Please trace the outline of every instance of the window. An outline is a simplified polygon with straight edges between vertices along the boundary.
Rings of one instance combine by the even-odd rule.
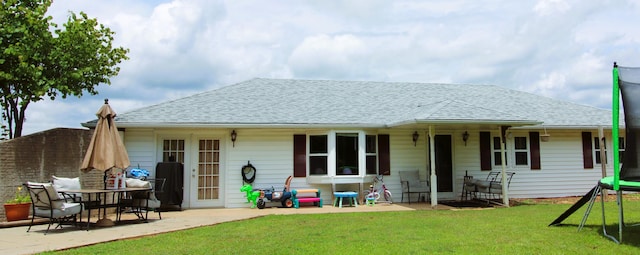
[[[536,170],[540,169],[539,136],[538,132],[529,132],[529,136],[517,136],[509,139],[505,147],[505,151],[507,155],[505,159],[505,164],[509,165],[510,160],[515,166],[526,167],[530,166],[532,170]],[[502,166],[501,139],[500,137],[493,137],[491,147],[481,147],[482,150],[491,150],[493,162],[493,166]],[[480,132],[485,134],[485,139],[489,140],[487,132]],[[481,151],[481,157],[490,157],[486,155]],[[491,170],[491,168],[487,168],[482,170]],[[506,148],[507,145],[510,148]],[[529,140],[534,139],[536,140]]]
[[[328,153],[328,139],[327,135],[310,135],[309,138],[309,171],[310,175],[327,175],[328,171],[327,167],[328,165],[327,161]]]
[[[358,175],[358,133],[336,133],[336,175]]]
[[[600,138],[598,137],[594,137],[593,140],[595,164],[602,164],[601,154],[601,150],[604,150],[605,156],[605,165],[608,161],[606,159],[606,138],[602,138],[603,146],[600,145]]]
[[[501,146],[501,141],[500,137],[494,137],[493,140],[493,146],[494,164],[497,166],[502,165]],[[505,162],[507,162],[507,159],[505,159]]]
[[[376,174],[378,173],[378,169],[377,165],[378,161],[377,156],[377,145],[376,136],[374,135],[366,135],[366,174]]]
[[[163,157],[163,162],[177,162],[184,163],[184,154],[185,150],[184,145],[184,140],[178,139],[168,139],[163,141],[163,149],[162,153]]]
[[[515,162],[516,166],[527,166],[529,165],[528,160],[529,151],[528,150],[527,137],[514,137],[514,142]]]
[[[390,175],[389,140],[389,135],[385,134],[373,135],[368,135],[361,131],[345,132],[328,132],[328,134],[316,134],[312,135],[298,134],[293,134],[293,168],[295,177],[317,176],[349,176],[353,175],[360,176],[377,174]]]

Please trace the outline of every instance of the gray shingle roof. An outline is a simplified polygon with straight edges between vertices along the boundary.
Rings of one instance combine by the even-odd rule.
[[[387,127],[410,123],[487,123],[491,122],[530,124],[544,122],[545,127],[560,126],[565,127],[606,126],[611,124],[611,111],[548,98],[528,93],[490,85],[469,85],[447,84],[318,80],[266,79],[258,78],[183,98],[119,114],[116,119],[119,127],[136,126],[159,126],[228,125],[339,126]]]

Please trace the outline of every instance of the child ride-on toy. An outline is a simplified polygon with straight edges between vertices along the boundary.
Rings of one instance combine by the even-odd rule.
[[[290,183],[293,177],[289,176],[285,182],[285,187],[284,185],[283,191],[276,191],[273,187],[270,189],[260,190],[261,194],[257,201],[257,208],[261,209],[265,208],[267,202],[276,202],[280,201],[283,207],[288,208],[293,207],[293,203],[290,188]]]
[[[264,209],[266,205],[266,202],[281,202],[282,206],[286,208],[290,208],[293,207],[292,195],[290,189],[290,183],[293,177],[289,176],[285,182],[285,186],[282,191],[276,191],[273,187],[269,189],[253,189],[251,185],[247,184],[241,188],[241,192],[246,192],[248,202],[252,203],[252,208],[256,206],[260,209]]]

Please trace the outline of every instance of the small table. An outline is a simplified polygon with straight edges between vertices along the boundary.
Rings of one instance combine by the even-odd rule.
[[[86,194],[89,200],[81,200],[80,202],[88,212],[87,223],[87,230],[89,229],[91,217],[91,209],[98,209],[98,214],[99,216],[102,209],[104,217],[98,220],[97,224],[101,222],[106,226],[112,226],[114,222],[106,218],[106,208],[119,208],[120,206],[120,200],[125,192],[143,192],[145,191],[150,192],[152,188],[124,188],[122,189],[92,189],[62,190],[58,190],[59,193],[66,194]],[[112,197],[111,202],[107,201],[107,194],[112,192]],[[120,213],[118,209],[115,213]]]
[[[339,208],[342,208],[343,200],[343,198],[347,198],[347,201],[348,199],[350,205],[353,206],[357,207],[358,205],[357,198],[358,194],[359,193],[350,191],[348,192],[335,192],[333,193],[335,198],[333,206],[335,207],[337,203],[338,205],[339,203]]]

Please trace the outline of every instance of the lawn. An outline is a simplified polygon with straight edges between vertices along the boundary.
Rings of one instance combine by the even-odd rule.
[[[623,244],[619,245],[602,235],[601,224],[602,220],[600,203],[595,203],[585,229],[577,233],[577,228],[585,209],[581,209],[566,220],[562,226],[546,226],[568,208],[570,204],[530,204],[526,202],[514,207],[477,210],[430,210],[395,212],[320,214],[298,215],[272,215],[259,218],[210,226],[134,239],[124,240],[46,254],[453,254],[640,254],[640,228],[625,228]],[[625,218],[629,221],[640,222],[640,201],[625,202]],[[614,202],[607,202],[606,207],[609,233],[617,233],[617,208]]]

